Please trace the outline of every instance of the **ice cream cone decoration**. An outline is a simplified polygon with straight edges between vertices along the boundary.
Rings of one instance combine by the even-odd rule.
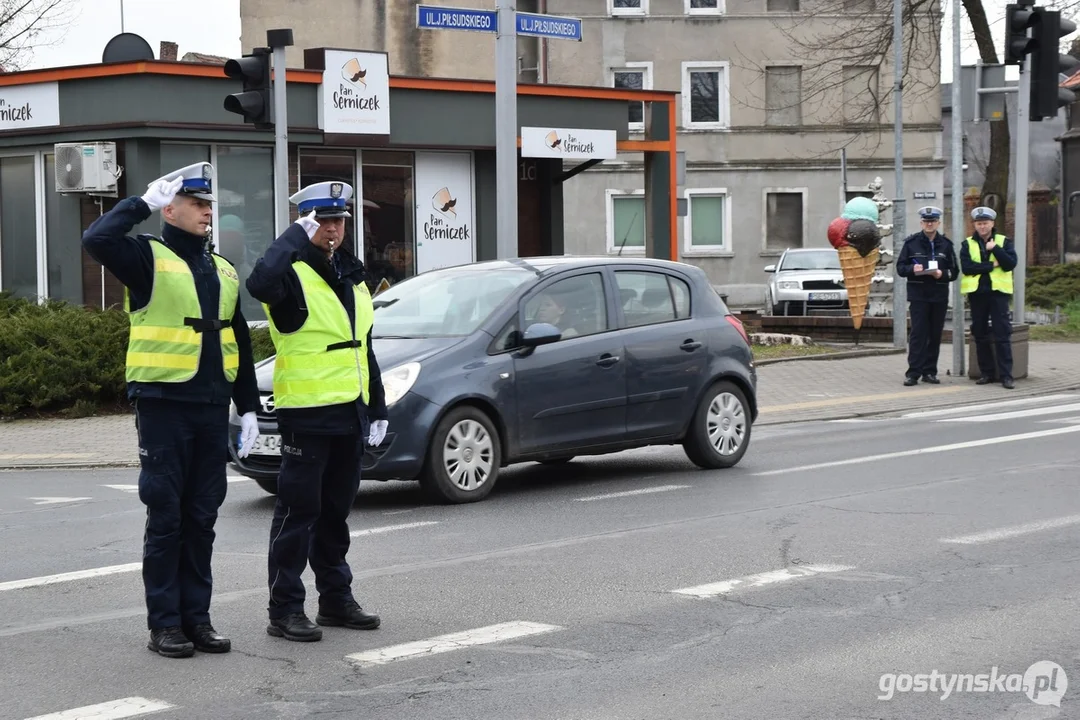
[[[879,257],[880,231],[877,226],[878,213],[876,205],[866,198],[855,198],[847,204],[841,217],[834,220],[828,227],[828,240],[837,250],[848,296],[849,312],[856,330],[861,329],[874,273]]]

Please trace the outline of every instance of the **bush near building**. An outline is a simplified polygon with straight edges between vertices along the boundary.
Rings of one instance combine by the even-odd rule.
[[[1063,307],[1076,300],[1080,300],[1080,262],[1054,265],[1028,267],[1025,282],[1026,306],[1040,308],[1051,311],[1057,306]]]

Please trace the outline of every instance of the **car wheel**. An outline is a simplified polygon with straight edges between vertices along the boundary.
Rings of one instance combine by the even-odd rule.
[[[257,477],[253,478],[260,488],[272,495],[277,495],[277,476],[272,477]]]
[[[749,408],[745,395],[737,386],[729,381],[719,381],[711,386],[703,396],[695,412],[687,435],[683,443],[684,449],[689,459],[701,468],[710,469],[728,468],[736,465],[744,455],[749,445],[751,433],[751,424]]]
[[[501,447],[498,435],[489,416],[473,406],[460,406],[450,411],[441,421],[433,432],[420,482],[425,491],[435,499],[452,503],[464,503],[482,500],[490,493],[497,479],[501,462]]]
[[[549,459],[538,461],[540,464],[547,465],[563,465],[568,463],[574,459],[574,456],[570,456],[566,457]]]

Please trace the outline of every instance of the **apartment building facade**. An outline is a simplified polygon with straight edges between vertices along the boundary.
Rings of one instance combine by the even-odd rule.
[[[519,37],[518,83],[546,83],[680,91],[677,119],[679,149],[685,153],[686,175],[679,192],[686,209],[678,224],[680,260],[702,266],[719,287],[764,284],[764,269],[787,247],[827,246],[826,229],[847,198],[861,193],[875,177],[882,177],[887,195],[894,197],[894,149],[891,51],[875,52],[874,44],[892,24],[892,0],[517,0],[517,10],[582,17],[584,28],[582,43]],[[304,46],[357,47],[388,52],[391,73],[420,76],[494,79],[495,38],[483,33],[416,29],[416,0],[307,0],[302,13],[289,0],[241,0],[243,48],[264,45],[267,29],[291,26],[296,40],[289,63],[299,64]],[[565,182],[565,251],[586,254],[644,253],[644,208],[641,155],[619,155]],[[924,204],[944,202],[939,47],[933,27],[941,28],[938,4],[905,38],[908,64],[903,106],[904,181],[907,230],[917,228],[917,208]],[[627,107],[632,132],[644,138],[646,115],[640,104]],[[422,4],[494,8],[495,0],[427,0]],[[841,151],[846,155],[846,189],[841,171]],[[819,41],[835,37],[835,47]]]

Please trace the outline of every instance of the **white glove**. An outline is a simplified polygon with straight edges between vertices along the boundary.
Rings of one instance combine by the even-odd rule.
[[[147,192],[142,196],[142,200],[146,203],[152,212],[158,210],[170,204],[183,184],[183,178],[177,178],[173,181],[159,180],[148,186]]]
[[[308,236],[309,240],[313,238],[319,228],[319,224],[315,217],[315,211],[313,210],[307,215],[299,217],[296,222],[300,227],[304,229]]]
[[[376,447],[381,444],[385,437],[388,425],[388,420],[376,420],[371,422],[370,426],[370,430],[367,442],[368,446]]]
[[[255,412],[248,412],[243,415],[241,419],[241,447],[237,453],[238,457],[243,458],[247,457],[259,436],[258,422]]]

